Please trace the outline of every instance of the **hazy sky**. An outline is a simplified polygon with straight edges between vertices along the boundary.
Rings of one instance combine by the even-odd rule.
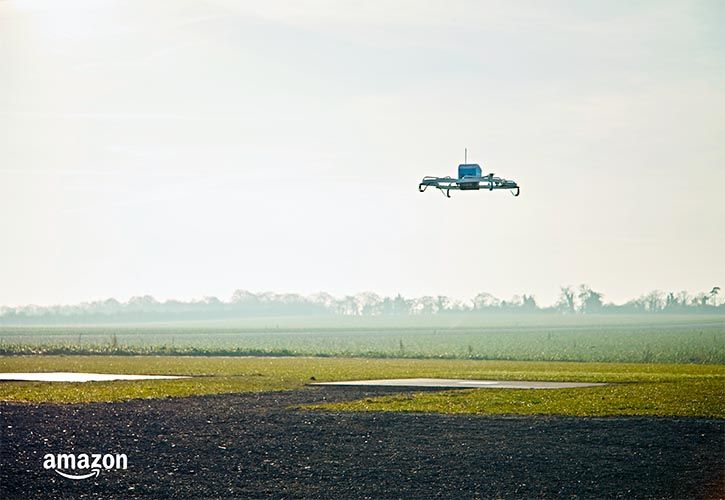
[[[465,299],[483,290],[504,298],[527,291],[545,304],[554,301],[560,284],[587,283],[605,293],[605,300],[621,301],[653,289],[698,291],[725,284],[725,2],[637,1],[309,2],[0,0],[0,305],[67,303],[103,298],[150,294],[158,298],[229,297],[235,288],[309,293],[324,290],[338,295],[367,290],[408,295],[443,294]],[[425,175],[453,175],[466,147],[483,169],[518,181],[523,191],[518,199],[505,192],[417,193],[417,182]]]

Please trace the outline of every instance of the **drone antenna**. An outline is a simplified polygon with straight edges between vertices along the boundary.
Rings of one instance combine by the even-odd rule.
[[[467,148],[464,148],[464,164],[467,164]]]

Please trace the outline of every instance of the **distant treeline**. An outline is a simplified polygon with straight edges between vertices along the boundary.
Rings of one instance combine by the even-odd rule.
[[[495,314],[499,313],[520,314],[604,314],[725,313],[725,303],[719,304],[719,286],[693,296],[684,290],[679,293],[654,291],[622,304],[604,303],[602,294],[585,285],[577,287],[562,287],[556,305],[540,308],[532,295],[515,296],[509,300],[501,300],[488,293],[480,293],[468,302],[453,300],[445,296],[426,296],[415,298],[406,298],[402,296],[384,297],[369,292],[338,298],[326,293],[304,296],[296,294],[259,293],[237,290],[227,303],[213,296],[187,302],[172,300],[160,302],[148,295],[133,298],[124,303],[112,298],[107,300],[81,303],[76,305],[0,307],[0,325],[92,323],[201,320],[214,320],[261,316],[324,315],[355,316],[453,314]]]

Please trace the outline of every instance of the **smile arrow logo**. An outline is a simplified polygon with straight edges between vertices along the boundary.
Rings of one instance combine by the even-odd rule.
[[[56,473],[66,478],[74,480],[80,480],[89,478],[93,476],[98,477],[100,473],[100,469],[93,469],[90,473],[83,475],[74,475],[65,473],[57,469],[54,469]]]

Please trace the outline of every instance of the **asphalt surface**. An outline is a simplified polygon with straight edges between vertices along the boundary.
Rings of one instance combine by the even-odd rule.
[[[316,387],[298,391],[75,405],[25,405],[0,403],[0,498],[128,497],[361,498],[516,498],[548,497],[611,498],[716,498],[725,496],[725,420],[642,418],[495,417],[380,413],[332,413],[294,410],[292,406],[326,400],[333,401],[401,391],[397,388]],[[98,476],[74,482],[42,467],[46,453],[124,453],[129,457],[127,470],[102,470]]]

